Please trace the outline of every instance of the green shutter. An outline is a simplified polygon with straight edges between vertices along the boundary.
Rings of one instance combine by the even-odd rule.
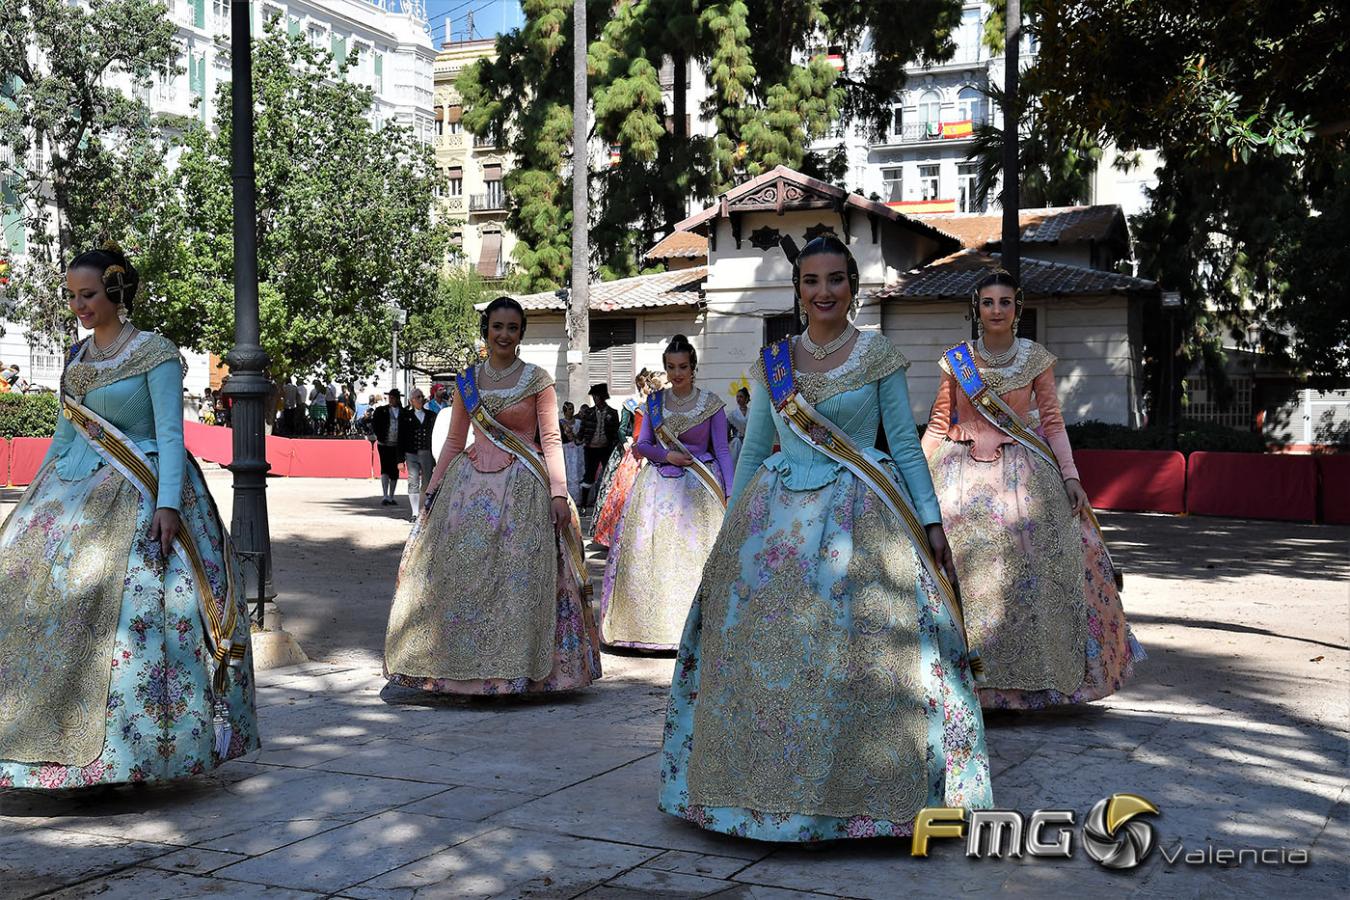
[[[347,43],[346,38],[339,37],[335,35],[331,37],[331,49],[334,59],[335,65],[339,66],[344,65],[347,57]]]
[[[23,224],[19,198],[14,188],[19,179],[7,180],[3,181],[0,221],[0,250],[6,248],[14,254],[24,253],[26,246],[26,233]]]
[[[384,89],[383,80],[383,64],[384,54],[376,52],[374,58],[374,71],[376,83],[376,93],[382,93]]]
[[[204,28],[206,20],[206,0],[193,0],[193,23],[196,28]]]
[[[300,35],[300,23],[298,19],[294,17],[288,17],[287,34],[292,37]]]

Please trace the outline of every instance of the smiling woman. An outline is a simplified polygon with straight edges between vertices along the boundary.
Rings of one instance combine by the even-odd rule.
[[[0,786],[52,789],[135,781],[163,780],[201,773],[258,747],[247,612],[238,584],[238,563],[197,464],[184,449],[181,401],[183,367],[177,347],[161,336],[136,330],[130,318],[138,284],[136,269],[118,249],[111,247],[78,255],[67,271],[70,310],[94,334],[71,347],[62,379],[62,412],[50,450],[20,503],[0,528],[0,746]]]

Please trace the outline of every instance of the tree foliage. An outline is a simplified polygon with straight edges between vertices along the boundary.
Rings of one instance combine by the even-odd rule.
[[[913,0],[902,5],[884,0],[596,0],[587,4],[591,32],[588,59],[598,141],[618,148],[618,160],[596,176],[593,245],[600,271],[612,277],[636,273],[642,251],[682,216],[690,200],[702,201],[780,163],[831,179],[841,174],[842,152],[813,153],[810,145],[834,134],[841,123],[880,131],[889,117],[891,101],[904,82],[904,64],[918,58],[943,59],[953,51],[951,36],[961,17],[959,0]],[[570,152],[571,54],[570,1],[532,0],[523,4],[525,25],[499,38],[497,59],[482,61],[462,72],[457,87],[465,103],[464,122],[469,130],[507,139],[518,162],[505,181],[510,200],[509,223],[520,239],[515,256],[533,290],[563,285],[570,266],[569,180],[563,166]],[[687,61],[709,86],[704,107],[689,108],[682,75]],[[664,98],[660,72],[668,59],[674,68],[671,103]],[[684,115],[712,122],[714,135],[691,134]],[[840,71],[829,59],[831,52],[855,64]]]
[[[433,185],[431,151],[415,143],[407,129],[390,124],[375,129],[369,118],[372,91],[345,79],[357,60],[354,53],[341,62],[297,36],[285,36],[271,23],[253,47],[259,297],[262,339],[277,378],[316,371],[345,381],[366,376],[388,353],[396,305],[414,317],[425,314],[436,298],[437,271],[444,252],[444,234],[430,222]],[[199,126],[189,130],[175,174],[177,201],[166,214],[179,234],[166,275],[146,311],[150,320],[182,344],[222,355],[232,346],[234,313],[231,169],[231,101],[228,84],[217,91],[215,133]]]
[[[0,208],[16,217],[27,238],[24,257],[14,265],[5,299],[9,317],[26,323],[35,337],[57,341],[74,327],[65,310],[61,281],[65,264],[76,253],[114,238],[132,251],[156,255],[165,236],[155,211],[168,187],[164,160],[167,149],[145,103],[117,85],[120,79],[137,91],[148,89],[153,76],[175,75],[179,48],[165,4],[148,0],[94,0],[76,5],[56,0],[0,0],[0,180],[4,187]],[[143,274],[152,282],[156,274],[151,263]]]
[[[1345,88],[1350,82],[1350,10],[1333,0],[1254,0],[1222,5],[1165,0],[1143,4],[1122,0],[1065,3],[1037,0],[1028,8],[1041,45],[1027,84],[1052,128],[1076,129],[1102,144],[1108,141],[1125,150],[1156,148],[1164,160],[1147,212],[1134,222],[1142,274],[1182,293],[1186,353],[1216,360],[1224,336],[1246,343],[1248,325],[1260,330],[1260,342],[1323,384],[1350,375],[1350,304],[1345,304],[1345,272],[1350,252],[1334,225],[1345,220],[1348,157]]]
[[[411,315],[400,337],[400,367],[429,375],[452,371],[460,371],[477,360],[477,342],[480,336],[479,317],[474,305],[492,298],[487,283],[471,268],[457,268],[443,274],[438,280],[434,302]]]

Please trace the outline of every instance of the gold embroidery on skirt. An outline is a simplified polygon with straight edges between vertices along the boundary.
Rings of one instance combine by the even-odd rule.
[[[1086,604],[1081,522],[1072,514],[1058,470],[1017,444],[1004,444],[1000,459],[986,462],[970,458],[968,444],[944,440],[931,463],[936,491],[943,509],[945,528],[956,558],[970,638],[981,650],[989,678],[981,688],[1034,691],[1052,689],[1068,695],[1080,686],[1086,674]]]
[[[738,807],[764,812],[849,817],[860,814],[891,821],[909,821],[927,801],[927,731],[918,629],[917,561],[906,539],[874,496],[857,502],[865,487],[852,480],[853,513],[844,508],[826,512],[836,523],[853,517],[853,546],[844,577],[825,598],[802,575],[802,559],[777,564],[765,584],[754,586],[741,581],[739,550],[748,538],[755,507],[762,506],[777,477],[762,471],[733,511],[714,550],[701,587],[700,682],[688,776],[691,801],[699,805]],[[774,491],[773,503],[789,502],[808,518],[839,485],[808,492]],[[734,594],[739,608],[738,620],[726,627],[729,598]],[[830,546],[819,547],[815,566],[829,566]],[[775,542],[792,542],[769,534],[765,556]],[[785,513],[774,521],[792,521]]]
[[[675,479],[665,478],[654,465],[642,468],[625,508],[632,511],[648,511],[653,492],[678,491],[678,501],[685,511],[682,516],[658,515],[653,522],[625,522],[613,552],[624,554],[617,565],[612,592],[602,627],[606,641],[679,645],[696,584],[691,575],[702,568],[725,513],[720,503],[689,473]],[[637,531],[646,528],[651,532],[642,543],[647,553],[633,553],[639,544]],[[683,552],[693,543],[694,554]]]
[[[28,528],[8,546],[0,546],[0,690],[0,759],[84,766],[100,756],[104,746],[111,667],[131,549],[137,535],[140,494],[116,471],[106,468],[88,477],[98,482],[89,491],[78,514],[72,515],[55,501],[38,506]],[[49,536],[39,522],[79,523],[64,535],[62,545],[48,549]],[[5,530],[16,525],[12,517]]]
[[[452,464],[440,494],[416,543],[407,549],[390,617],[386,642],[387,672],[417,677],[457,680],[543,678],[551,672],[557,616],[557,543],[549,515],[549,492],[518,462],[497,473],[478,473],[465,454]]]

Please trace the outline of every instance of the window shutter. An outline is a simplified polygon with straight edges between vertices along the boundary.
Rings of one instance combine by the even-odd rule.
[[[463,110],[461,105],[452,105],[447,108],[447,117],[446,121],[450,124],[459,123],[462,119]]]
[[[476,267],[477,273],[481,276],[494,278],[499,276],[501,245],[502,247],[502,235],[498,232],[482,234],[482,246],[479,260]]]
[[[502,180],[502,166],[499,164],[488,164],[483,166],[484,172],[484,179],[489,182]]]
[[[447,170],[447,176],[450,180],[461,179],[463,178],[463,167],[452,167]]]
[[[201,28],[205,28],[205,0],[193,0],[193,21],[194,27]]]
[[[633,343],[624,344],[611,346],[608,350],[608,382],[612,391],[621,392],[625,391],[625,386],[633,384],[635,373],[635,347]]]
[[[298,18],[294,17],[288,17],[287,34],[292,37],[299,35],[300,31],[300,23]]]

